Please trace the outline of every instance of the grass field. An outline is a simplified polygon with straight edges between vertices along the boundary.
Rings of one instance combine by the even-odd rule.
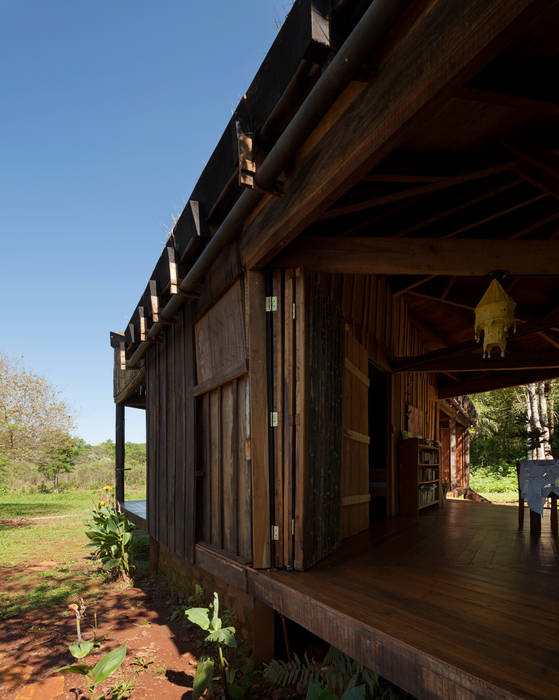
[[[473,490],[494,503],[514,503],[518,501],[518,489],[516,473],[510,473],[502,475],[479,471],[473,471],[470,475],[470,486]]]
[[[32,609],[57,606],[101,585],[104,576],[97,573],[98,563],[89,558],[90,550],[86,547],[88,540],[85,535],[85,527],[91,507],[98,501],[98,492],[73,491],[57,494],[24,494],[0,495],[0,619],[12,617]],[[132,492],[127,496],[131,499],[145,498],[145,492]]]

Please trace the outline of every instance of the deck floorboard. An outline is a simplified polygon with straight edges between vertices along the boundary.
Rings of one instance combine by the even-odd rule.
[[[559,697],[559,566],[557,540],[549,529],[549,510],[545,513],[541,536],[535,538],[529,534],[527,517],[523,532],[517,530],[517,509],[510,507],[449,500],[443,508],[427,509],[417,519],[394,519],[346,541],[340,550],[307,572],[273,571],[248,577],[256,595],[292,619],[336,645],[419,697]]]

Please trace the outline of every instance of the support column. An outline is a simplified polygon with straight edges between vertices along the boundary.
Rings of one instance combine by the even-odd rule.
[[[115,490],[116,500],[122,504],[124,501],[124,476],[125,454],[125,408],[124,404],[116,403],[115,436]]]
[[[450,448],[449,447],[450,463],[450,478],[451,488],[455,489],[457,485],[457,468],[456,459],[457,455],[456,434],[456,424],[454,420],[449,420]]]

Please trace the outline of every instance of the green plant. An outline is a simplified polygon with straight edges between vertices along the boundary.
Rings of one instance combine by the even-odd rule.
[[[306,700],[338,700],[339,696],[332,693],[326,688],[323,688],[319,683],[314,683],[309,686],[308,691],[306,696]],[[366,700],[366,689],[364,685],[351,688],[341,696],[341,700]]]
[[[78,644],[82,644],[81,625],[81,620],[85,613],[86,607],[85,601],[80,597],[79,605],[75,603],[68,605],[69,609],[74,612],[76,619],[76,629]],[[76,656],[73,652],[71,653]],[[81,657],[75,657],[78,658],[83,658]]]
[[[374,698],[386,696],[379,684],[378,676],[336,648],[330,647],[321,663],[310,661],[305,653],[302,661],[295,653],[291,661],[273,660],[268,664],[264,664],[264,678],[270,683],[279,687],[293,687],[301,692],[315,684],[321,689],[325,688],[335,697],[361,685],[365,687],[365,697]]]
[[[95,556],[100,559],[105,570],[123,578],[129,581],[132,568],[132,561],[135,545],[132,534],[135,529],[135,525],[129,521],[125,515],[119,511],[111,494],[106,501],[102,499],[92,512],[92,520],[86,533],[91,542],[88,546],[95,547]],[[106,491],[111,487],[105,487]]]
[[[186,604],[180,606],[173,610],[169,619],[172,621],[179,619],[183,619],[186,611],[193,606],[202,602],[204,597],[205,592],[203,587],[196,582],[193,592],[186,597]],[[170,604],[172,601],[168,600],[166,604]]]
[[[222,621],[219,615],[219,599],[218,594],[214,592],[213,602],[206,608],[197,607],[185,610],[185,615],[190,621],[209,633],[205,638],[205,641],[215,644],[218,650],[219,670],[226,700],[238,700],[246,694],[246,687],[234,683],[236,672],[230,668],[228,662],[223,653],[223,647],[236,647],[235,630],[233,626],[222,627]],[[201,697],[206,690],[212,691],[215,662],[211,657],[200,657],[193,684],[193,696],[194,700]]]
[[[105,695],[95,695],[95,687],[107,679],[119,668],[126,655],[126,643],[107,654],[103,657],[93,666],[86,664],[76,664],[64,666],[55,670],[54,673],[67,672],[85,676],[86,678],[90,700],[101,700]],[[76,658],[80,659],[87,655],[93,647],[94,642],[82,642],[81,645],[74,645],[70,646],[70,651]],[[84,645],[91,645],[88,651],[84,651]],[[73,653],[77,651],[82,656],[77,656]]]
[[[147,670],[150,665],[154,663],[154,660],[146,658],[138,654],[130,664],[132,666],[136,666],[139,668],[136,670]]]
[[[112,700],[123,700],[130,697],[135,685],[133,681],[122,680],[117,682],[109,692],[109,698]]]

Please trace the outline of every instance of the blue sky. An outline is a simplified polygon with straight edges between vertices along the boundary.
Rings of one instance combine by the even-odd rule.
[[[0,321],[0,352],[13,357],[23,355],[25,365],[41,374],[60,389],[75,414],[77,433],[92,444],[114,436],[114,408],[112,402],[112,354],[108,339],[110,330],[123,330],[145,286],[176,215],[180,213],[234,109],[264,57],[290,4],[287,0],[198,1],[90,0],[0,0],[0,276],[3,300]],[[143,411],[127,409],[127,440],[144,441]]]

